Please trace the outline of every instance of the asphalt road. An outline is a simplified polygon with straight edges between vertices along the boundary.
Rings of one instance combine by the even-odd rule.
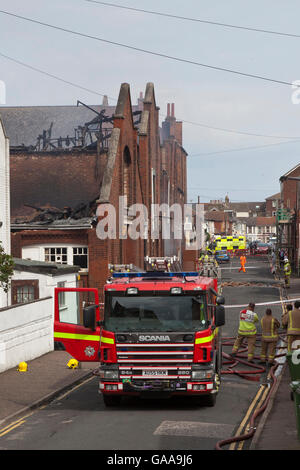
[[[216,442],[235,435],[261,383],[266,380],[266,374],[262,374],[257,382],[245,379],[235,374],[224,374],[215,406],[211,408],[195,404],[192,400],[187,398],[153,401],[126,398],[118,408],[106,408],[97,391],[97,378],[90,379],[78,387],[38,410],[24,420],[23,424],[0,438],[0,448],[12,450],[97,450],[101,449],[114,450],[184,450],[214,450]],[[239,273],[237,259],[230,265],[222,266],[222,281],[252,282],[256,285],[233,287],[224,287],[223,291],[226,298],[226,305],[246,304],[250,301],[265,302],[279,299],[279,290],[270,274],[269,266],[263,259],[249,260],[246,266],[247,273]],[[237,332],[239,308],[226,308],[226,324],[223,328],[222,334],[225,343],[227,338],[233,338]],[[281,317],[281,306],[273,308],[275,316]],[[256,311],[261,317],[266,307],[257,307]],[[231,346],[224,346],[224,351],[230,352]]]

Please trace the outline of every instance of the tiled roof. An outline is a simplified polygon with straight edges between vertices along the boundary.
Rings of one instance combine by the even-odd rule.
[[[281,195],[281,193],[279,192],[275,194],[266,198],[266,200],[269,200],[280,199]]]
[[[246,222],[247,226],[274,226],[276,223],[276,217],[250,217]]]
[[[209,211],[211,212],[206,212],[204,218],[205,216],[205,220],[216,221],[216,222],[220,221],[224,221],[225,213],[222,211]]]

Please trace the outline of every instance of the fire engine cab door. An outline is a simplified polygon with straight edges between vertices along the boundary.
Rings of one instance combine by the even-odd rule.
[[[55,293],[54,306],[55,310],[54,315],[54,341],[55,349],[64,349],[74,358],[81,362],[95,361],[99,361],[100,339],[100,327],[97,326],[100,319],[99,297],[97,289],[87,288],[55,288]],[[97,305],[96,312],[95,330],[83,326],[83,308],[90,305]]]

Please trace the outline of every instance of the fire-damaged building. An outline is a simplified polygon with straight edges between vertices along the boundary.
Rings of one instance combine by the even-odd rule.
[[[126,211],[134,204],[143,204],[151,215],[151,204],[180,204],[182,209],[187,199],[186,152],[182,145],[182,123],[175,119],[174,104],[168,106],[167,116],[160,128],[159,121],[159,109],[156,103],[153,83],[147,84],[144,96],[140,95],[137,105],[132,105],[129,85],[125,83],[121,85],[117,106],[109,106],[106,99],[101,105],[87,105],[80,102],[72,106],[1,107],[1,114],[10,142],[11,230],[11,247],[12,255],[19,258],[80,266],[80,285],[101,288],[109,274],[109,264],[131,264],[143,270],[145,256],[158,256],[175,255],[182,259],[184,247],[184,236],[181,240],[172,238],[165,240],[162,236],[162,214],[158,219],[159,236],[151,239],[151,223],[145,224],[146,235],[136,240],[127,235],[131,220],[130,214],[126,212],[126,220],[121,222],[116,217],[117,233],[122,233],[122,237],[100,239],[97,232],[97,224],[106,214],[105,209],[109,203],[119,213],[119,196],[126,196]],[[170,213],[170,225],[175,224]]]

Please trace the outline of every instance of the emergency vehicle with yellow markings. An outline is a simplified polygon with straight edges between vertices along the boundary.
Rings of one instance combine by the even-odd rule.
[[[100,366],[97,372],[99,379],[99,390],[107,407],[119,404],[124,394],[152,398],[168,397],[174,395],[186,395],[201,398],[201,402],[209,406],[214,406],[219,387],[222,357],[221,344],[221,327],[225,322],[224,298],[218,294],[217,278],[199,277],[198,272],[152,272],[114,272],[104,286],[104,309],[99,302],[98,289],[70,288],[55,288],[55,318],[54,335],[55,343],[65,349],[78,361],[100,361]],[[83,297],[88,295],[89,299],[83,301]]]
[[[223,236],[225,237],[217,236],[215,238],[215,251],[223,250],[232,251],[241,250],[245,250],[246,248],[246,237],[241,235],[239,236]]]

